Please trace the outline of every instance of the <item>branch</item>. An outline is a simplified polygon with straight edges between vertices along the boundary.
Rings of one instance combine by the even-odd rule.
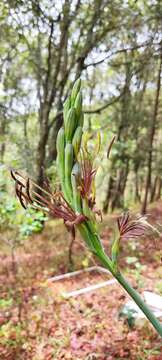
[[[62,11],[63,17],[64,18],[60,19],[60,30],[61,34],[60,35],[60,39],[58,47],[58,52],[55,63],[55,70],[53,76],[52,80],[51,78],[52,85],[51,90],[49,96],[49,102],[50,106],[51,106],[54,100],[57,90],[57,84],[61,66],[62,64],[62,59],[64,47],[66,46],[66,41],[68,33],[68,30],[70,26],[72,19],[70,16],[70,5],[69,1],[66,1],[63,6]]]
[[[104,110],[108,107],[112,105],[118,101],[123,95],[123,91],[120,95],[114,98],[114,97],[106,103],[103,105],[95,109],[89,110],[84,109],[86,110],[84,110],[82,111],[86,114],[90,114],[99,113]]]
[[[137,45],[133,47],[129,47],[124,49],[120,49],[108,55],[102,59],[98,61],[87,64],[84,65],[84,70],[91,66],[95,66],[94,67],[101,64],[113,56],[124,52],[130,51],[134,51],[140,48],[149,46],[151,42],[149,40],[148,42],[138,45]]]
[[[52,39],[54,28],[54,24],[52,20],[50,27],[50,32],[48,42],[48,51],[47,66],[47,70],[45,82],[44,89],[45,87],[45,99],[46,99],[48,92],[48,88],[49,80],[51,72],[51,51]]]

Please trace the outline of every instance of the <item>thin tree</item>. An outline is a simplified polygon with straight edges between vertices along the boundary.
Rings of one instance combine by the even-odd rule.
[[[162,48],[161,46],[160,58],[158,71],[157,80],[157,84],[155,96],[155,100],[153,113],[151,125],[150,129],[149,140],[149,146],[147,164],[147,171],[145,189],[144,199],[143,201],[141,211],[142,214],[145,214],[147,209],[148,197],[151,185],[152,170],[153,152],[153,148],[155,135],[157,120],[158,111],[159,103],[159,98],[161,85],[161,81],[162,61]]]

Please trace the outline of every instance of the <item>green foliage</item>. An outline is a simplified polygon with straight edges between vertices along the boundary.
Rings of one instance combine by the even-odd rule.
[[[15,199],[10,199],[10,200],[2,202],[1,201],[0,210],[0,225],[1,229],[5,228],[7,229],[12,228],[15,222],[15,218],[17,207],[18,207]]]
[[[8,194],[6,187],[10,184],[7,184],[8,178],[8,172],[3,168],[0,173],[0,228],[1,232],[7,230],[9,238],[12,238],[12,245],[15,246],[22,244],[24,239],[34,233],[38,233],[42,231],[44,226],[44,222],[48,219],[47,218],[42,211],[37,211],[31,208],[30,208],[25,212],[21,207],[16,198],[14,194]]]
[[[1,231],[4,230],[8,230],[13,229],[17,222],[18,221],[16,216],[17,212],[17,209],[20,208],[16,200],[16,198],[7,193],[8,180],[7,175],[8,177],[8,171],[7,173],[5,167],[1,167],[0,170],[0,227]]]
[[[38,233],[42,231],[44,226],[44,222],[47,220],[47,216],[41,211],[36,211],[32,209],[29,209],[26,213],[24,219],[22,219],[22,222],[19,227],[20,233],[21,236],[22,234],[22,237],[27,237],[33,234],[34,233]]]
[[[7,230],[11,230],[16,229],[20,239],[31,235],[34,233],[38,233],[42,231],[43,229],[44,223],[47,219],[47,218],[42,211],[37,211],[32,209],[28,209],[25,214],[25,212],[20,208],[16,199],[11,197],[6,199],[6,194],[3,199],[1,197],[0,210],[0,225],[1,231],[6,229]]]

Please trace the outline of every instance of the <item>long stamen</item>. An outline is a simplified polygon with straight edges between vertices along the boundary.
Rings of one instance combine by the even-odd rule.
[[[63,202],[61,202],[61,206],[63,206],[67,211],[73,215],[74,215],[74,211],[73,210],[70,206],[69,204],[64,197],[62,192],[56,192],[58,193],[54,194],[54,199],[56,197],[57,199],[57,196],[61,196],[59,197],[62,198]]]
[[[32,204],[33,201],[30,195],[30,180],[28,177],[26,184],[26,192],[28,197]]]
[[[37,202],[37,198],[38,198],[43,201],[46,205],[50,205],[51,203],[45,198],[38,193],[33,190],[32,191],[33,196],[34,194],[33,199],[36,203]]]
[[[24,176],[16,170],[11,170],[11,175],[15,181],[21,182],[20,181],[20,180],[16,178],[15,174],[16,175],[17,175],[21,178],[26,182],[27,182],[27,179],[30,179]],[[30,180],[31,184],[32,184],[40,190],[50,197],[53,195],[51,194],[43,188],[41,187],[35,182],[31,179]]]

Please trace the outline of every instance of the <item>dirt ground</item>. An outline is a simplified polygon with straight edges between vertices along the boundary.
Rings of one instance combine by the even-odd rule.
[[[65,280],[54,283],[48,279],[57,274],[65,273],[71,269],[79,269],[96,264],[96,260],[92,258],[84,247],[81,239],[77,237],[73,249],[73,264],[70,265],[68,257],[69,237],[61,224],[50,221],[46,226],[42,234],[35,235],[25,241],[24,247],[17,250],[14,263],[7,248],[3,247],[0,254],[0,285],[1,289],[0,304],[0,360],[58,360],[62,359],[79,360],[114,360],[162,360],[162,341],[147,320],[130,328],[126,320],[119,317],[119,311],[128,298],[126,294],[117,283],[76,297],[64,298],[63,293],[81,288],[107,280],[110,276],[95,272],[87,273]],[[162,242],[161,238],[151,237],[141,240],[122,243],[122,253],[120,259],[120,265],[125,275],[139,291],[150,290],[162,295],[162,268],[161,264]],[[115,215],[104,219],[101,230],[104,246],[109,251],[111,235],[115,220]],[[149,211],[149,220],[159,227],[162,222],[162,203],[160,202]],[[1,233],[1,243],[5,235]]]

